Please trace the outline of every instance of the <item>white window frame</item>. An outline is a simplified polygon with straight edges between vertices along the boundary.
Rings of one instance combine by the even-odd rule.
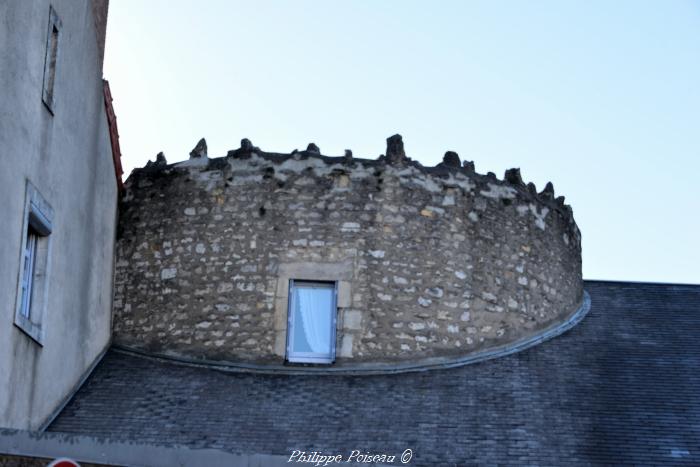
[[[288,307],[287,340],[286,351],[286,360],[291,363],[304,363],[331,364],[335,361],[336,353],[337,301],[338,303],[338,281],[332,281],[300,280],[292,279],[289,282]],[[294,332],[296,324],[293,311],[295,304],[295,295],[294,291],[297,286],[315,287],[333,290],[331,307],[329,311],[331,315],[330,324],[330,353],[300,352],[293,349]]]
[[[34,269],[36,261],[36,253],[39,236],[34,229],[30,225],[27,230],[26,235],[21,266],[23,268],[21,282],[20,309],[20,315],[28,319],[30,318],[31,303]]]
[[[48,276],[50,268],[50,253],[52,226],[54,213],[53,209],[35,187],[27,180],[24,214],[23,218],[17,293],[14,324],[36,342],[43,346],[44,336],[44,329],[42,325],[48,298]]]

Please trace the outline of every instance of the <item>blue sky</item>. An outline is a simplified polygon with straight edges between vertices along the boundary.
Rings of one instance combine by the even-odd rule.
[[[341,155],[347,147],[358,157],[373,158],[384,152],[386,136],[402,133],[408,155],[426,165],[438,164],[446,150],[456,150],[463,159],[474,160],[478,172],[502,174],[509,167],[520,167],[524,178],[541,188],[549,180],[572,207],[583,236],[584,278],[668,282],[700,283],[700,2],[696,1],[395,1],[163,1],[121,0],[111,2],[104,73],[112,88],[126,173],[163,151],[170,162],[184,160],[201,136],[207,139],[210,157],[222,156],[245,136],[263,150],[288,152],[314,141],[326,155]]]

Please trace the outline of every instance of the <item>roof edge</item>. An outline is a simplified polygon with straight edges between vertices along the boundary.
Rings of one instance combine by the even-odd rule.
[[[700,287],[700,283],[685,283],[671,282],[649,281],[622,280],[604,279],[583,279],[584,283],[609,283],[613,284],[636,285],[665,286],[693,287]]]
[[[175,465],[224,465],[233,467],[268,466],[275,467],[287,465],[288,456],[260,454],[234,454],[228,451],[210,448],[204,449],[191,448],[177,445],[172,446],[114,441],[104,438],[63,433],[40,433],[20,430],[0,429],[0,454],[32,458],[53,459],[68,456],[80,462],[115,465],[147,465],[155,467],[167,467]]]
[[[119,192],[124,192],[124,184],[122,179],[123,169],[121,162],[121,151],[119,141],[119,136],[117,124],[117,119],[112,102],[113,100],[109,83],[107,79],[102,79],[105,109],[112,152],[113,166],[114,164],[116,182]]]

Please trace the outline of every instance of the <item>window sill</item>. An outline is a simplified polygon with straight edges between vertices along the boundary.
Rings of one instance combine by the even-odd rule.
[[[43,347],[44,337],[43,329],[38,325],[33,323],[28,319],[21,315],[16,315],[15,318],[14,325],[21,331],[25,334],[41,347]]]

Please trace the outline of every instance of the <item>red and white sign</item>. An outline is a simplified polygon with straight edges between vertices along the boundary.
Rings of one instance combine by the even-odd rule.
[[[80,467],[80,465],[76,462],[70,459],[66,458],[59,458],[50,463],[47,467]]]

